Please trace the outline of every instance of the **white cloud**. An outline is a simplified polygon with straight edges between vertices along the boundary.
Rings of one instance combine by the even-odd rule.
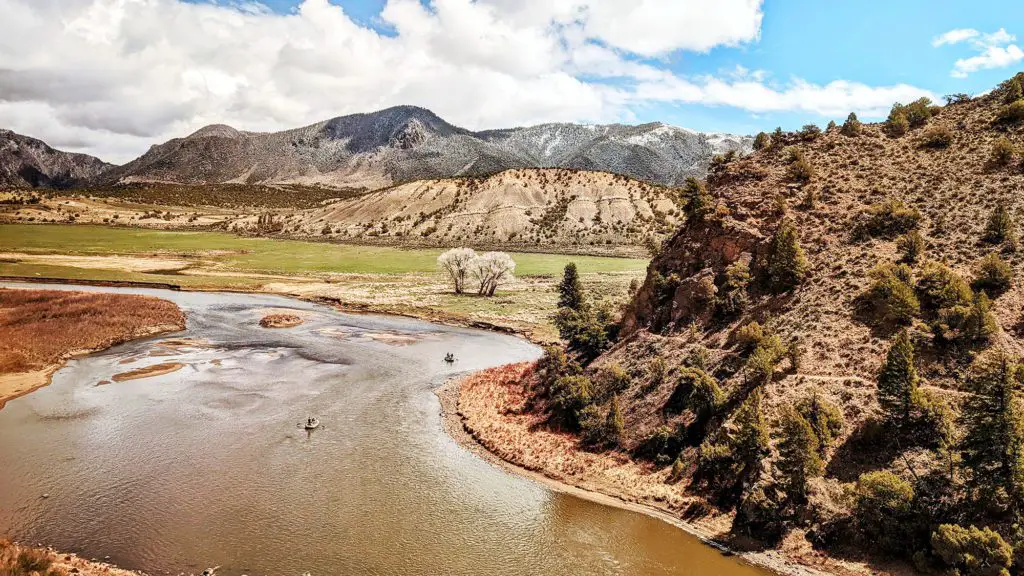
[[[0,125],[73,149],[92,153],[112,161],[125,161],[145,151],[152,143],[187,134],[209,123],[225,123],[247,130],[278,130],[342,115],[410,103],[430,108],[451,122],[474,129],[554,121],[615,121],[632,119],[635,107],[664,102],[732,106],[752,112],[793,111],[836,116],[854,110],[869,116],[885,113],[893,100],[908,100],[923,93],[909,86],[875,87],[838,81],[819,86],[798,79],[770,84],[768,72],[737,67],[717,77],[684,78],[669,70],[665,57],[678,51],[697,52],[758,41],[763,0],[470,0],[433,0],[428,8],[418,0],[388,0],[378,19],[394,33],[382,34],[351,19],[340,7],[323,0],[305,0],[290,14],[276,14],[252,1],[192,4],[174,0],[0,0]]]
[[[1006,67],[1014,64],[1024,59],[1024,50],[1012,43],[1016,41],[1016,36],[1007,32],[1003,27],[995,32],[983,34],[974,29],[954,29],[935,38],[931,44],[935,47],[957,44],[968,41],[972,48],[980,54],[975,56],[958,59],[954,64],[951,76],[957,78],[965,78],[970,74],[982,69],[993,69]]]
[[[978,37],[980,34],[976,29],[954,29],[939,36],[933,39],[932,44],[935,47],[939,47],[945,45],[957,44],[970,39]]]
[[[1024,50],[1015,45],[1003,46],[988,46],[981,55],[955,61],[951,76],[958,78],[965,78],[971,73],[981,69],[987,69],[1004,68],[1024,59]]]

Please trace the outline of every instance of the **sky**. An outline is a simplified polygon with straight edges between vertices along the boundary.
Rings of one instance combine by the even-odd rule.
[[[153,145],[218,122],[243,130],[270,131],[298,127],[337,116],[408,104],[429,108],[453,124],[476,130],[551,122],[622,123],[663,122],[696,130],[745,134],[843,119],[853,110],[864,120],[883,119],[893,103],[960,92],[979,95],[1024,68],[1024,13],[1014,0],[537,0],[27,0],[0,0],[0,127],[36,137],[60,149],[89,153],[118,164],[135,158]]]

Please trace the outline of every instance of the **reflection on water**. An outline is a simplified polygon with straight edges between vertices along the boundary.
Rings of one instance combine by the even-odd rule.
[[[440,574],[477,575],[494,574],[758,574],[753,569],[723,556],[662,521],[560,494],[492,467],[455,444],[442,430],[434,388],[453,373],[535,358],[539,350],[520,339],[490,333],[441,327],[408,319],[345,315],[322,307],[275,297],[126,290],[174,299],[189,315],[186,333],[126,345],[71,363],[56,375],[52,385],[7,404],[0,417],[0,534],[30,543],[41,542],[153,573],[176,573],[220,565],[219,574]],[[300,311],[306,322],[297,328],[265,331],[257,324],[268,307]],[[176,362],[184,366],[173,373],[115,383],[113,375]],[[321,418],[321,428],[309,433],[300,426],[309,414]],[[441,360],[448,351],[460,360],[452,367]]]

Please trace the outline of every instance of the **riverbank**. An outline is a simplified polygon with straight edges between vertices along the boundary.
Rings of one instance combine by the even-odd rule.
[[[103,350],[129,341],[182,330],[185,326],[185,316],[177,306],[165,300],[144,296],[27,289],[0,289],[0,410],[9,401],[30,393],[50,383],[52,377],[69,359]]]
[[[80,576],[146,576],[145,573],[121,569],[111,564],[82,558],[74,554],[66,554],[57,552],[48,548],[34,548],[0,540],[0,573],[13,576],[28,576],[34,574],[50,576],[65,576],[69,574],[76,574]]]
[[[785,539],[779,549],[760,549],[754,543],[737,540],[729,535],[731,515],[688,513],[697,499],[686,495],[682,485],[667,482],[668,469],[655,470],[620,453],[594,453],[580,450],[575,437],[548,429],[540,417],[525,410],[527,395],[523,382],[528,382],[532,362],[495,368],[448,381],[437,391],[445,429],[461,446],[506,471],[535,481],[555,490],[600,503],[646,514],[676,526],[726,554],[734,554],[751,564],[774,573],[789,576],[818,576],[831,573],[846,576],[878,573],[861,564],[836,560],[792,542],[800,539]]]

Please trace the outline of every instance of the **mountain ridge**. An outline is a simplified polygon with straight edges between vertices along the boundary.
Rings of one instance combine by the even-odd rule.
[[[122,166],[114,167],[86,183],[93,185],[110,185],[149,182],[189,184],[295,184],[334,187],[361,187],[374,190],[414,181],[466,176],[485,176],[515,168],[561,168],[612,172],[657,184],[679,185],[689,176],[703,177],[714,155],[733,150],[746,154],[751,148],[751,137],[701,133],[661,123],[596,125],[557,123],[474,132],[451,124],[428,109],[415,106],[397,106],[374,112],[339,116],[302,127],[276,132],[247,132],[222,124],[212,124],[185,136],[152,146],[146,153]]]
[[[98,158],[89,155],[62,151],[53,148],[41,140],[0,128],[0,187],[25,188],[43,187],[54,188],[64,188],[69,187],[80,181],[91,178],[112,167]]]

